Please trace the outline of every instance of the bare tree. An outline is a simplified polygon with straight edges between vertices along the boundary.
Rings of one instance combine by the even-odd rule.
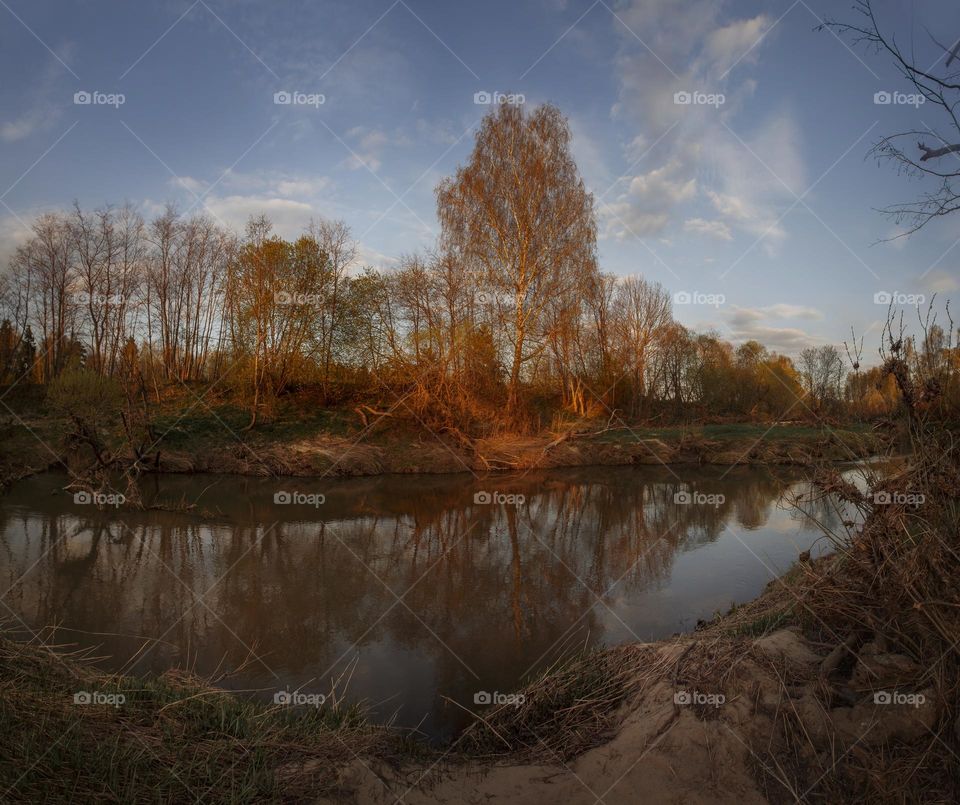
[[[345,314],[343,299],[348,278],[348,273],[358,257],[358,246],[345,222],[322,219],[311,223],[309,234],[328,258],[319,276],[316,291],[321,297],[317,318],[315,339],[324,397],[329,398],[331,391],[331,374],[336,352],[336,340],[341,331],[342,318]]]
[[[519,105],[503,104],[484,118],[469,163],[437,188],[438,214],[443,230],[443,245],[466,267],[477,265],[491,293],[499,328],[508,345],[509,387],[508,412],[516,414],[520,403],[521,374],[526,365],[541,354],[548,344],[550,323],[563,319],[544,315],[549,304],[564,300],[576,308],[581,304],[577,289],[583,287],[583,276],[596,271],[596,232],[592,196],[586,191],[569,150],[570,130],[558,108],[545,104],[527,115]]]
[[[658,283],[648,281],[639,276],[631,276],[617,284],[613,302],[613,319],[620,358],[618,362],[624,373],[629,373],[636,404],[641,406],[646,393],[646,375],[652,351],[656,345],[656,341],[667,324],[672,321],[672,307],[670,294]]]
[[[824,345],[818,348],[809,347],[802,350],[799,356],[800,375],[805,389],[814,404],[814,409],[819,410],[825,405],[839,399],[843,377],[843,362],[840,351],[834,345]]]
[[[16,294],[22,301],[22,309],[25,323],[31,324],[41,337],[41,377],[45,382],[57,375],[66,364],[74,347],[73,340],[77,321],[76,284],[78,278],[76,249],[68,221],[61,215],[49,213],[39,217],[33,224],[33,237],[16,251],[11,263],[11,280],[16,286]]]
[[[932,220],[960,210],[960,194],[955,183],[960,177],[960,123],[956,107],[960,99],[960,62],[956,59],[960,51],[960,39],[949,45],[939,42],[931,31],[926,30],[927,46],[911,41],[906,49],[902,48],[890,23],[879,20],[873,0],[854,0],[853,9],[858,18],[848,22],[829,20],[819,27],[831,29],[870,51],[885,55],[917,95],[916,106],[930,104],[938,110],[941,123],[937,129],[929,127],[928,121],[934,121],[937,115],[925,109],[919,127],[885,136],[874,144],[872,151],[879,158],[893,161],[900,169],[911,175],[930,177],[937,186],[914,201],[890,206],[883,210],[898,223],[907,222],[907,234],[912,234]],[[958,36],[958,32],[952,32],[951,40]]]

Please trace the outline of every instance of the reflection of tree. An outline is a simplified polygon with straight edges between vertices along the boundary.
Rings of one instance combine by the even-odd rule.
[[[794,519],[804,524],[811,524],[824,531],[836,534],[842,527],[843,520],[860,518],[848,506],[831,495],[825,494],[818,485],[808,481],[804,481],[795,485],[784,498],[781,505],[788,509]]]
[[[732,520],[748,528],[760,527],[791,478],[753,470],[699,471],[683,484],[661,471],[593,468],[524,478],[494,477],[479,483],[467,478],[418,479],[387,478],[329,485],[323,508],[283,508],[271,503],[279,482],[237,478],[205,492],[201,505],[223,516],[208,522],[170,511],[91,513],[82,518],[55,499],[46,510],[3,519],[0,581],[8,586],[27,573],[8,598],[33,626],[56,623],[92,634],[117,669],[142,647],[135,635],[164,639],[135,656],[134,670],[191,664],[201,674],[242,665],[251,646],[264,663],[251,663],[241,681],[245,685],[276,686],[271,669],[293,685],[323,674],[340,659],[339,670],[358,654],[408,669],[423,684],[457,696],[479,689],[509,689],[529,666],[578,634],[588,646],[604,639],[597,596],[629,593],[668,580],[676,554],[715,540]],[[526,496],[526,506],[478,505],[472,496],[480,487]],[[683,488],[724,496],[718,505],[677,505],[673,494]],[[165,478],[158,493],[176,500],[182,497],[189,481]],[[360,664],[360,692],[378,693],[377,672]]]

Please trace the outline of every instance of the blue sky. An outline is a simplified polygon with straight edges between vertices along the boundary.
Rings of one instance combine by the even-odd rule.
[[[249,215],[266,212],[283,235],[294,235],[315,215],[342,218],[351,226],[368,264],[383,266],[433,243],[437,232],[433,188],[467,159],[478,122],[488,107],[474,103],[477,91],[522,93],[526,104],[553,102],[570,118],[578,166],[597,200],[602,268],[620,275],[641,273],[675,292],[722,295],[722,304],[676,304],[676,318],[692,327],[712,327],[736,342],[752,336],[783,352],[847,337],[851,324],[874,344],[886,309],[873,301],[877,291],[947,295],[960,289],[960,218],[941,220],[909,239],[878,244],[897,229],[875,209],[914,198],[925,186],[866,156],[881,134],[943,125],[932,105],[875,104],[876,91],[911,92],[886,61],[814,28],[823,14],[851,16],[846,3],[634,0],[516,0],[512,2],[241,0],[163,0],[147,3],[100,0],[0,0],[0,260],[25,238],[31,218],[48,209],[129,201],[150,217],[167,202],[208,212],[239,230]],[[877,12],[929,64],[939,58],[926,30],[960,31],[960,11],[945,3],[880,3]],[[122,105],[74,103],[76,92],[123,94]],[[276,104],[273,96],[282,91],[324,96],[323,104]],[[724,95],[718,105],[675,103],[676,92]]]

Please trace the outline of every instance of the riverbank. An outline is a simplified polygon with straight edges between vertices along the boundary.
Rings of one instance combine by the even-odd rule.
[[[839,427],[770,422],[692,425],[654,428],[639,425],[620,428],[584,425],[532,436],[501,437],[469,441],[434,432],[416,423],[385,418],[364,426],[347,410],[292,410],[284,417],[251,431],[244,431],[245,412],[225,404],[202,411],[165,411],[158,415],[153,426],[158,442],[147,453],[154,462],[151,471],[174,473],[223,473],[262,476],[346,477],[401,473],[441,473],[507,471],[585,466],[670,465],[802,465],[857,459],[881,452],[885,445],[884,437],[862,422]],[[64,445],[69,422],[44,414],[21,411],[0,422],[0,476],[6,484],[24,476],[72,461]],[[123,449],[123,432],[106,430],[105,441],[112,443],[121,463],[133,461],[133,454]]]
[[[337,796],[336,773],[361,755],[387,762],[393,757],[416,758],[420,750],[400,734],[369,724],[359,710],[329,700],[324,707],[269,707],[226,692],[178,671],[150,679],[102,674],[89,664],[90,657],[36,641],[26,644],[0,636],[0,800],[63,802],[208,802],[313,801],[326,795]],[[311,770],[290,774],[290,768]]]
[[[924,681],[925,669],[878,638],[853,647],[810,636],[814,629],[801,596],[810,582],[833,574],[841,560],[834,558],[799,565],[772,583],[761,597],[690,634],[651,644],[630,644],[585,656],[523,688],[521,705],[508,704],[481,714],[482,720],[464,734],[451,753],[427,773],[424,764],[412,764],[390,773],[376,764],[353,765],[341,773],[340,781],[357,803],[386,803],[414,784],[406,803],[484,803],[495,801],[553,805],[610,802],[701,803],[860,802],[955,802],[956,769],[947,744],[935,745],[945,704],[936,685]]]
[[[467,449],[428,432],[410,429],[366,438],[321,433],[291,442],[273,442],[257,439],[206,447],[202,450],[170,449],[161,454],[159,471],[197,473],[221,472],[250,475],[316,476],[361,476],[394,473],[439,473],[508,471],[587,466],[702,464],[724,465],[753,464],[809,465],[816,462],[850,460],[878,453],[882,441],[868,431],[754,424],[735,427],[713,426],[667,429],[621,429],[601,433],[546,434],[530,437],[505,437],[475,441]]]
[[[45,800],[181,801],[185,798],[214,802],[439,803],[535,802],[541,805],[596,802],[753,803],[797,801],[949,801],[950,761],[945,751],[929,755],[910,781],[896,778],[911,750],[937,734],[944,703],[912,659],[873,639],[838,659],[838,646],[817,633],[804,599],[811,587],[836,574],[843,557],[801,562],[753,601],[688,634],[655,643],[623,645],[570,659],[524,687],[521,699],[480,711],[477,722],[447,748],[432,748],[411,739],[408,733],[367,723],[359,711],[330,701],[322,708],[259,705],[181,674],[149,680],[104,675],[62,649],[0,640],[0,783],[5,799],[22,800],[44,793]],[[90,704],[75,704],[77,694],[95,699]]]

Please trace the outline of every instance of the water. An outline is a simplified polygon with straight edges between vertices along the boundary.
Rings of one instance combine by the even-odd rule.
[[[395,476],[329,481],[212,476],[151,476],[143,482],[144,501],[165,505],[192,503],[192,511],[109,509],[75,503],[63,475],[49,473],[18,482],[0,502],[0,617],[19,629],[58,625],[56,640],[96,649],[103,669],[143,674],[180,666],[269,701],[277,690],[329,693],[333,679],[349,698],[369,703],[376,717],[419,729],[434,739],[447,738],[470,721],[469,709],[480,692],[510,694],[529,676],[569,650],[667,637],[757,595],[805,549],[826,550],[819,528],[788,501],[809,488],[800,469],[640,467],[558,470],[518,476]],[[836,528],[840,519],[827,500],[805,505],[818,520]],[[324,496],[324,502],[276,503],[295,494]],[[687,492],[693,503],[676,502],[676,492]]]

